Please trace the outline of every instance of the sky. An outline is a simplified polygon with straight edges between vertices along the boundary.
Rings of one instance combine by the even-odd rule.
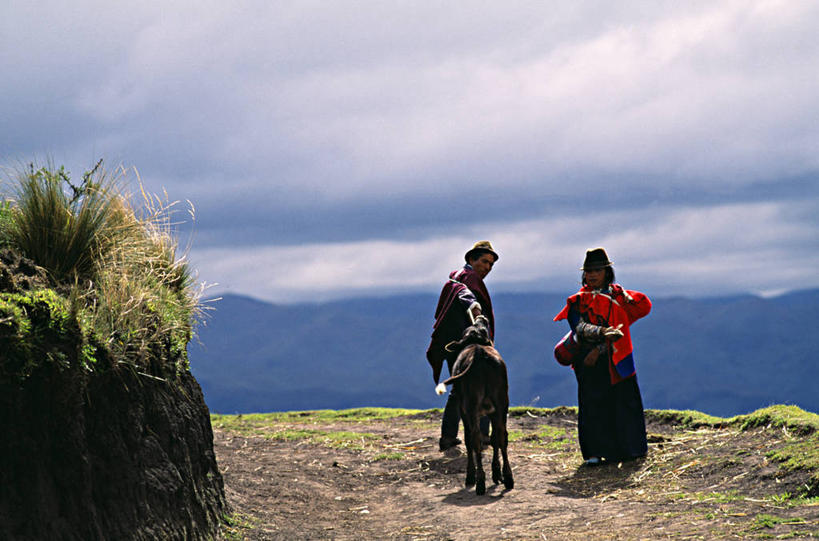
[[[77,177],[102,157],[109,168],[124,167],[130,182],[194,207],[195,221],[178,212],[180,242],[209,294],[236,293],[280,303],[417,292],[435,293],[475,241],[489,239],[501,257],[486,281],[491,291],[572,292],[577,288],[585,249],[605,246],[622,285],[658,296],[772,295],[819,284],[819,1],[496,2],[366,1],[133,2],[4,0],[0,8],[0,160],[6,178],[28,162],[63,164]]]

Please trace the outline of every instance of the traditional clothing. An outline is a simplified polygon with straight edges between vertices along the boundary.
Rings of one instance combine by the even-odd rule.
[[[448,280],[443,286],[436,309],[431,343],[427,351],[427,358],[433,370],[433,379],[438,383],[444,359],[448,356],[444,348],[449,342],[460,339],[463,332],[471,323],[468,314],[476,303],[480,305],[482,314],[488,319],[488,324],[490,339],[494,339],[494,317],[491,300],[487,289],[483,281],[470,265],[466,264],[463,268],[451,272]],[[454,304],[457,309],[452,309]]]
[[[594,290],[587,286],[567,299],[567,304],[554,320],[568,319],[572,332],[558,344],[555,352],[557,360],[564,365],[570,355],[578,384],[578,434],[584,459],[595,457],[618,461],[644,456],[647,450],[643,407],[636,375],[629,325],[650,312],[651,303],[647,296],[637,291],[625,290],[616,283],[602,290]],[[603,328],[620,326],[623,336],[615,341],[605,339],[601,332]],[[593,348],[598,348],[600,355],[595,365],[586,367],[583,360]]]
[[[449,343],[460,339],[464,331],[472,323],[469,313],[476,304],[480,305],[482,314],[487,318],[490,338],[494,338],[494,316],[490,297],[483,280],[468,263],[463,268],[453,271],[442,289],[436,309],[431,341],[426,353],[427,359],[432,368],[434,382],[438,383],[442,369],[443,361],[447,361],[450,374],[453,374],[453,365],[457,355],[446,351],[445,346]],[[453,388],[449,395],[443,414],[441,433],[441,446],[443,451],[444,442],[456,441],[460,416],[458,400]],[[481,432],[485,435],[489,432],[489,419],[483,416],[480,421]]]

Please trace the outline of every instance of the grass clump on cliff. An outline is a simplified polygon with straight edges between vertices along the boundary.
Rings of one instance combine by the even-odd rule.
[[[60,369],[69,367],[72,357],[78,357],[81,364],[88,366],[94,363],[93,348],[83,342],[83,334],[76,319],[72,317],[67,301],[48,288],[24,293],[0,293],[0,338],[4,344],[2,373],[15,374],[23,378],[27,377],[38,367],[47,364],[57,365]]]
[[[43,168],[35,170],[33,165],[17,178],[16,206],[11,209],[9,227],[6,232],[9,243],[49,272],[55,283],[75,281],[83,282],[94,278],[100,268],[100,262],[107,257],[125,230],[122,223],[124,216],[115,208],[118,202],[113,193],[115,186],[99,165],[86,173],[80,186],[75,186],[64,168],[55,169]]]
[[[121,169],[112,175],[99,164],[82,175],[80,183],[74,183],[64,168],[30,166],[11,179],[11,187],[0,204],[0,247],[25,257],[44,273],[46,283],[35,291],[15,290],[13,276],[0,289],[0,337],[6,337],[13,346],[0,354],[0,375],[27,378],[36,368],[52,361],[66,367],[72,359],[87,370],[123,364],[143,373],[165,378],[187,368],[186,346],[192,335],[192,326],[199,313],[199,291],[185,257],[179,257],[170,219],[172,205],[141,191],[143,202],[137,206],[123,188],[125,171]],[[46,302],[51,311],[36,308]]]

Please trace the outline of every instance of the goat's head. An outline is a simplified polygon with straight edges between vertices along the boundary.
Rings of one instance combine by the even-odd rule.
[[[469,345],[474,344],[491,346],[492,342],[489,336],[489,331],[487,326],[485,317],[479,315],[474,324],[465,329],[460,340],[451,342],[444,347],[448,352],[457,352]]]

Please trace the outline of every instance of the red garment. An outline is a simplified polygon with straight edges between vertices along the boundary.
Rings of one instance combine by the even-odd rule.
[[[622,324],[623,337],[610,343],[611,358],[610,369],[612,385],[634,375],[633,348],[630,335],[630,324],[649,313],[651,309],[651,302],[645,294],[631,290],[626,290],[614,283],[611,287],[611,295],[597,291],[585,286],[577,293],[569,297],[566,305],[560,313],[555,316],[554,321],[567,320],[570,310],[575,309],[584,320],[591,324],[615,327]]]
[[[449,280],[443,286],[436,309],[431,341],[426,353],[427,359],[432,368],[434,381],[438,383],[444,360],[448,354],[445,350],[445,345],[451,341],[460,339],[465,328],[470,324],[470,320],[463,306],[458,306],[452,311],[453,304],[460,303],[459,294],[466,291],[481,305],[482,313],[488,320],[488,325],[490,337],[494,337],[494,316],[490,297],[487,289],[482,279],[470,266],[467,265],[450,273]]]
[[[494,315],[490,297],[484,282],[476,272],[470,267],[465,266],[450,273],[448,282],[443,286],[435,312],[435,322],[432,329],[437,329],[452,304],[457,297],[460,290],[465,287],[471,291],[481,306],[482,313],[489,321],[490,338],[494,338]]]

